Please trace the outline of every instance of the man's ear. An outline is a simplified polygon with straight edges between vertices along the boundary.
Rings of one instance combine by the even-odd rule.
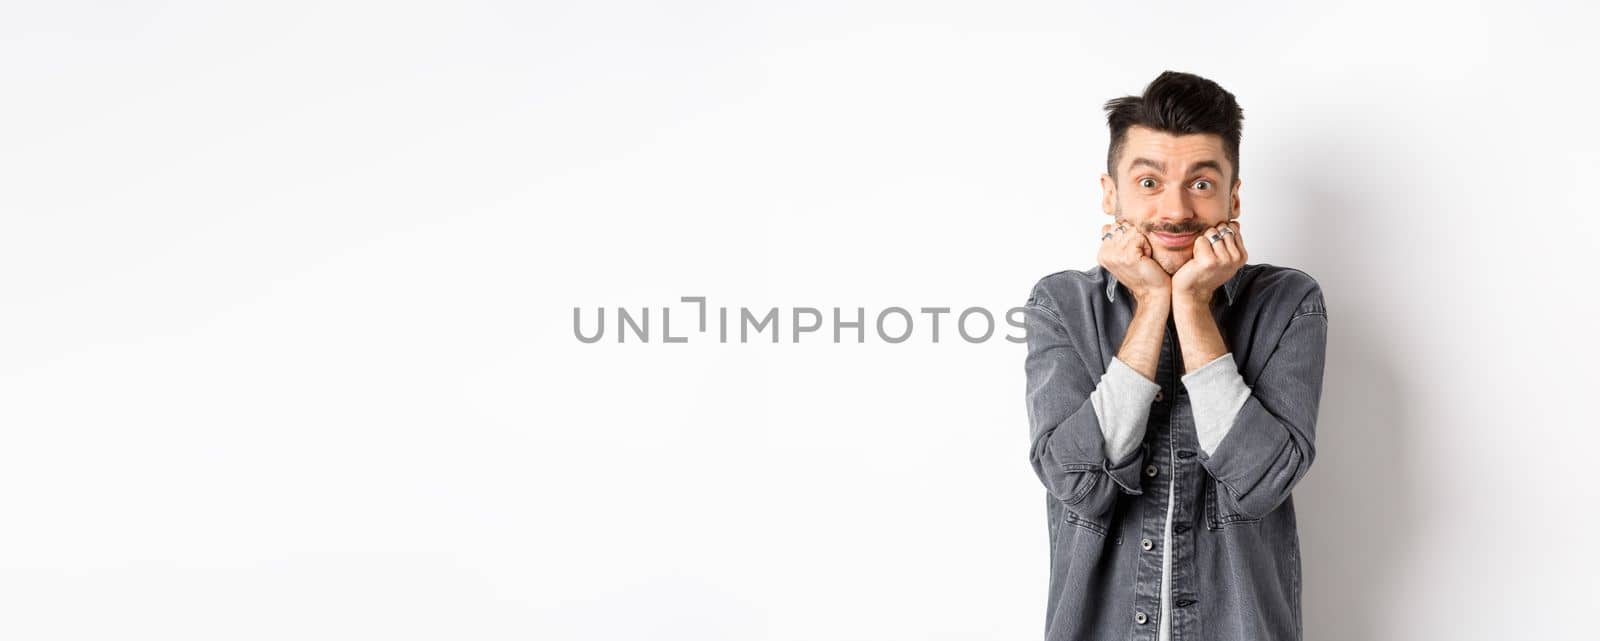
[[[1239,189],[1242,184],[1241,180],[1236,177],[1233,187],[1231,197],[1229,219],[1234,220],[1239,217],[1241,207],[1239,195]]]
[[[1102,210],[1105,214],[1115,216],[1116,206],[1116,191],[1115,180],[1108,174],[1103,173],[1100,178],[1100,182],[1103,192]]]

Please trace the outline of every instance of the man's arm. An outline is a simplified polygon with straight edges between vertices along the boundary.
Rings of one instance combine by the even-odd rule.
[[[1315,428],[1324,370],[1327,334],[1326,312],[1320,287],[1313,284],[1288,321],[1287,326],[1252,387],[1246,386],[1230,353],[1224,350],[1221,337],[1209,310],[1209,303],[1182,297],[1174,300],[1175,319],[1188,373],[1184,377],[1195,412],[1197,434],[1201,443],[1200,463],[1225,486],[1243,514],[1260,517],[1276,508],[1307,473],[1315,457]]]
[[[1159,385],[1141,375],[1118,357],[1114,357],[1090,397],[1105,443],[1105,455],[1113,463],[1122,461],[1139,449],[1143,442],[1152,404]]]
[[[1212,295],[1190,294],[1177,294],[1173,302],[1173,313],[1185,369],[1182,382],[1189,392],[1198,440],[1203,453],[1208,457],[1231,428],[1232,423],[1220,420],[1225,416],[1234,417],[1250,390],[1243,383],[1231,358],[1229,352],[1211,311]]]
[[[1210,456],[1231,429],[1238,412],[1251,394],[1251,389],[1240,376],[1233,354],[1229,352],[1181,377],[1184,387],[1188,390],[1198,443],[1204,455]]]
[[[1058,314],[1037,294],[1025,307],[1028,333],[1027,394],[1031,439],[1030,461],[1038,477],[1052,495],[1085,514],[1102,517],[1108,515],[1119,493],[1142,494],[1139,474],[1144,458],[1138,452],[1156,384],[1142,377],[1129,363],[1116,360],[1102,374],[1097,362],[1087,361],[1071,341]],[[1157,357],[1161,335],[1156,333]],[[1101,423],[1101,409],[1109,422]],[[1145,313],[1156,314],[1155,304]],[[1164,331],[1164,325],[1157,324],[1156,331]]]
[[[1136,298],[1135,312],[1119,349],[1091,397],[1106,443],[1107,458],[1113,462],[1123,461],[1143,442],[1152,402],[1160,386],[1154,382],[1171,302],[1170,294],[1165,291],[1153,291],[1145,299]]]

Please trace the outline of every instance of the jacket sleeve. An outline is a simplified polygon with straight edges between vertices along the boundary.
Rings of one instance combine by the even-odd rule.
[[[1212,452],[1201,451],[1197,456],[1201,464],[1225,487],[1243,515],[1261,518],[1282,503],[1309,470],[1315,457],[1315,430],[1324,372],[1328,321],[1321,291],[1315,286],[1301,301],[1255,380],[1225,435]]]
[[[1145,456],[1144,448],[1138,446],[1118,461],[1107,458],[1107,443],[1091,396],[1104,380],[1102,368],[1085,360],[1070,340],[1058,315],[1036,299],[1030,299],[1025,309],[1028,351],[1025,364],[1031,441],[1030,464],[1049,493],[1085,515],[1108,517],[1119,493],[1142,494],[1140,472]],[[1153,398],[1155,383],[1139,378],[1152,386],[1147,392]],[[1149,410],[1149,402],[1144,403],[1145,420]]]

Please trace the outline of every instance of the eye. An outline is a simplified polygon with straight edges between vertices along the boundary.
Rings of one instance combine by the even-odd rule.
[[[1148,189],[1155,187],[1155,182],[1153,178],[1146,177],[1140,180],[1139,183],[1140,186]]]
[[[1211,187],[1211,181],[1203,179],[1195,182],[1195,186],[1203,190],[1209,190]]]

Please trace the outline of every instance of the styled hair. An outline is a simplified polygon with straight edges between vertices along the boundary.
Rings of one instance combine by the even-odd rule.
[[[1127,96],[1110,100],[1105,105],[1110,133],[1110,143],[1107,161],[1107,173],[1115,178],[1117,165],[1126,142],[1126,133],[1130,126],[1137,125],[1176,135],[1211,133],[1219,135],[1236,181],[1239,174],[1239,149],[1242,131],[1243,114],[1233,95],[1215,82],[1197,75],[1169,70],[1162,73],[1148,85],[1141,96]]]

